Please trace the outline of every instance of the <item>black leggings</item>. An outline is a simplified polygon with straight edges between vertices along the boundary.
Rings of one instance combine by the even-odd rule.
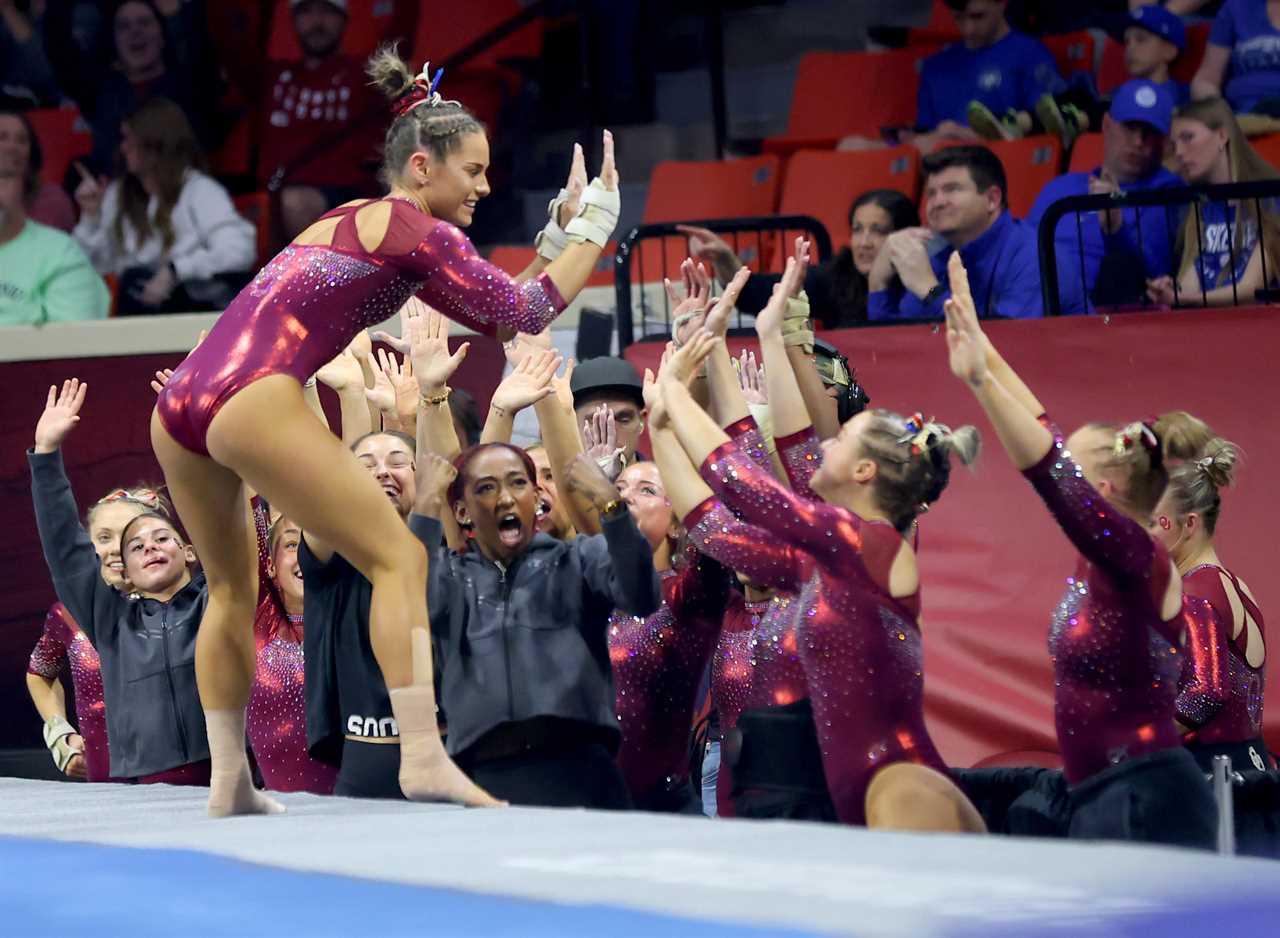
[[[368,743],[343,739],[342,760],[334,791],[335,796],[361,798],[404,799],[398,780],[400,756],[400,745],[391,743]]]
[[[734,808],[737,817],[804,820],[834,822],[838,819],[827,788],[810,700],[804,699],[788,705],[747,710],[741,714],[734,729],[726,733],[722,746],[722,757],[732,768]]]
[[[613,758],[603,744],[593,742],[555,751],[532,751],[490,760],[470,763],[465,758],[459,762],[472,780],[495,797],[517,805],[549,807],[577,807],[624,811],[633,807],[624,780]]]

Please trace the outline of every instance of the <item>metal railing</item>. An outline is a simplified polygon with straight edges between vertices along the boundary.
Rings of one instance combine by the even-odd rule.
[[[658,335],[647,328],[651,320],[661,324],[664,335],[670,335],[670,303],[661,287],[662,278],[678,279],[680,270],[670,268],[667,263],[669,242],[678,239],[681,246],[686,245],[686,235],[676,229],[680,224],[707,228],[726,238],[736,255],[759,273],[780,273],[781,269],[775,261],[784,259],[789,252],[787,235],[808,234],[813,244],[817,263],[827,260],[832,254],[831,238],[819,219],[805,215],[774,215],[736,218],[644,224],[630,230],[618,244],[615,257],[616,320],[620,352],[633,342]],[[650,320],[651,304],[643,285],[657,281],[661,295],[661,319]],[[660,261],[655,278],[646,278],[644,255],[653,253],[642,248],[655,243],[659,246]],[[639,284],[639,308],[641,315],[641,336],[635,336],[632,291]],[[754,254],[743,247],[744,242],[749,247],[754,240]],[[681,247],[680,256],[687,252],[687,247]]]
[[[1090,293],[1084,261],[1084,238],[1082,216],[1111,209],[1133,209],[1133,223],[1139,256],[1144,257],[1142,214],[1144,209],[1164,213],[1164,230],[1171,250],[1171,271],[1149,271],[1151,278],[1166,274],[1173,276],[1174,306],[1182,305],[1182,293],[1178,281],[1185,216],[1173,209],[1187,205],[1195,214],[1198,258],[1204,255],[1203,209],[1209,204],[1253,202],[1260,216],[1263,200],[1280,199],[1280,179],[1254,182],[1130,191],[1111,194],[1071,196],[1052,203],[1045,212],[1037,231],[1039,263],[1045,316],[1061,314],[1061,297],[1058,258],[1054,246],[1059,222],[1069,214],[1075,214],[1079,270],[1066,272],[1066,276],[1079,276],[1086,305]],[[1237,291],[1235,227],[1240,221],[1228,211],[1226,218],[1233,304],[1241,305]],[[1263,288],[1257,293],[1267,294],[1272,275],[1280,271],[1268,271],[1265,225],[1259,225],[1257,247],[1261,256]],[[1200,305],[1207,306],[1208,287],[1201,275]],[[1244,298],[1253,303],[1258,296]]]

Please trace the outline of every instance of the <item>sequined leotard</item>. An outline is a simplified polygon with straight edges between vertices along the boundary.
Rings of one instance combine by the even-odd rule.
[[[1176,703],[1178,720],[1192,730],[1183,737],[1187,743],[1213,744],[1251,741],[1261,737],[1266,663],[1255,669],[1248,664],[1249,628],[1244,622],[1237,637],[1232,637],[1234,618],[1224,579],[1228,579],[1246,616],[1252,619],[1261,635],[1266,635],[1261,612],[1231,573],[1214,564],[1204,564],[1189,571],[1183,578],[1185,622],[1187,629],[1186,654]]]
[[[1049,648],[1055,674],[1055,723],[1068,783],[1077,784],[1111,765],[1153,752],[1181,745],[1174,723],[1174,704],[1182,661],[1179,645],[1183,622],[1181,615],[1165,622],[1159,616],[1173,570],[1168,556],[1141,525],[1117,511],[1090,484],[1063,445],[1061,431],[1043,419],[1054,435],[1054,444],[1042,460],[1024,472],[1080,555],[1049,629]]]
[[[541,332],[567,304],[545,272],[522,283],[485,261],[462,232],[453,225],[429,217],[402,198],[387,198],[391,213],[386,234],[376,251],[363,248],[356,226],[357,211],[369,202],[338,207],[323,218],[339,218],[330,245],[291,245],[278,254],[231,303],[203,342],[179,367],[159,396],[157,410],[166,429],[183,447],[206,456],[205,435],[218,409],[242,388],[267,375],[288,373],[302,382],[341,351],[359,331],[388,319],[412,296],[416,295],[449,317],[490,334],[500,325],[528,333]]]
[[[727,571],[689,546],[676,569],[664,572],[661,579],[662,606],[647,618],[616,612],[610,618],[608,645],[616,689],[616,711],[622,738],[616,761],[639,808],[645,808],[650,799],[685,783],[688,773],[690,734],[698,689],[719,629],[727,594]]]
[[[302,616],[289,615],[269,573],[270,549],[266,511],[260,500],[255,498],[253,515],[258,538],[259,568],[259,599],[254,622],[255,641],[257,650],[255,676],[246,710],[246,729],[253,752],[268,789],[281,792],[306,791],[318,794],[332,794],[337,776],[337,768],[312,759],[308,753],[305,715],[303,637]]]
[[[88,780],[94,783],[109,780],[109,754],[103,686],[98,653],[60,601],[50,608],[46,617],[42,634],[31,654],[28,667],[29,673],[51,680],[59,677],[64,657],[69,662],[73,687],[77,728],[85,744],[84,754]]]
[[[894,600],[887,591],[889,570],[904,540],[889,523],[865,520],[845,509],[801,497],[781,485],[730,441],[715,450],[701,468],[703,476],[734,512],[808,555],[815,569],[796,601],[800,610],[797,638],[809,688],[828,787],[841,822],[865,823],[865,794],[875,773],[885,765],[908,760],[945,771],[946,767],[924,727],[921,635],[917,623],[919,594]]]

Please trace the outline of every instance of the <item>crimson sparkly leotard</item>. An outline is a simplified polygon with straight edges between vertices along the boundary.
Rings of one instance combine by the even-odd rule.
[[[1068,783],[1077,784],[1109,766],[1148,753],[1181,746],[1174,722],[1174,705],[1182,659],[1179,647],[1183,616],[1162,622],[1159,612],[1173,571],[1168,555],[1140,524],[1119,512],[1092,487],[1064,447],[1061,432],[1044,418],[1054,435],[1054,443],[1044,458],[1024,472],[1080,555],[1065,594],[1055,612],[1048,637],[1055,678],[1055,723]]]
[[[302,616],[289,616],[268,568],[271,561],[267,513],[261,499],[255,498],[253,510],[259,553],[259,601],[255,615],[254,628],[257,653],[255,676],[246,710],[246,732],[267,788],[281,792],[304,791],[320,794],[332,794],[338,769],[309,757],[307,744],[305,716],[303,638]]]
[[[698,689],[719,628],[727,593],[727,573],[714,561],[689,547],[677,569],[665,572],[661,578],[662,606],[647,618],[615,612],[610,619],[608,643],[616,689],[616,712],[623,737],[616,760],[638,807],[644,808],[648,799],[684,782],[688,774],[689,740]]]
[[[714,450],[702,467],[702,475],[734,512],[808,555],[815,571],[796,600],[799,608],[797,638],[807,679],[828,787],[841,822],[865,823],[865,794],[875,773],[886,764],[908,761],[947,771],[924,726],[921,635],[917,624],[919,593],[895,600],[887,590],[890,567],[905,542],[889,523],[865,520],[847,509],[803,498],[781,485],[731,441]]]
[[[1252,619],[1261,635],[1266,635],[1261,611],[1230,572],[1214,564],[1204,564],[1189,571],[1183,578],[1185,621],[1187,629],[1186,655],[1176,703],[1179,722],[1192,729],[1183,738],[1188,743],[1214,744],[1251,741],[1261,737],[1266,663],[1254,669],[1248,663],[1249,629],[1246,621],[1233,639],[1234,617],[1224,578],[1229,582],[1246,616]]]
[[[157,410],[166,430],[185,448],[207,456],[205,436],[218,409],[237,392],[265,375],[288,374],[302,382],[344,349],[359,331],[388,319],[414,294],[449,317],[489,334],[499,325],[528,333],[541,332],[567,304],[545,272],[522,283],[485,261],[458,227],[428,216],[402,198],[385,198],[391,209],[387,231],[376,251],[363,248],[356,226],[357,211],[371,202],[343,205],[322,217],[339,217],[330,245],[291,245],[278,254],[231,303],[206,338],[179,367],[159,396]]]
[[[50,608],[46,617],[42,634],[31,654],[28,667],[29,673],[51,680],[59,677],[64,657],[70,664],[78,731],[84,742],[84,755],[88,780],[94,782],[109,781],[109,755],[104,696],[100,662],[97,652],[60,601]]]

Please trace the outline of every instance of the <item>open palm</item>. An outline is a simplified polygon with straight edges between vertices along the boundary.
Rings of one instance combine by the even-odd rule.
[[[88,385],[80,383],[78,379],[73,378],[64,381],[60,391],[55,385],[49,388],[45,408],[38,421],[35,431],[35,448],[37,452],[46,453],[56,450],[80,421],[79,413],[86,397]]]

